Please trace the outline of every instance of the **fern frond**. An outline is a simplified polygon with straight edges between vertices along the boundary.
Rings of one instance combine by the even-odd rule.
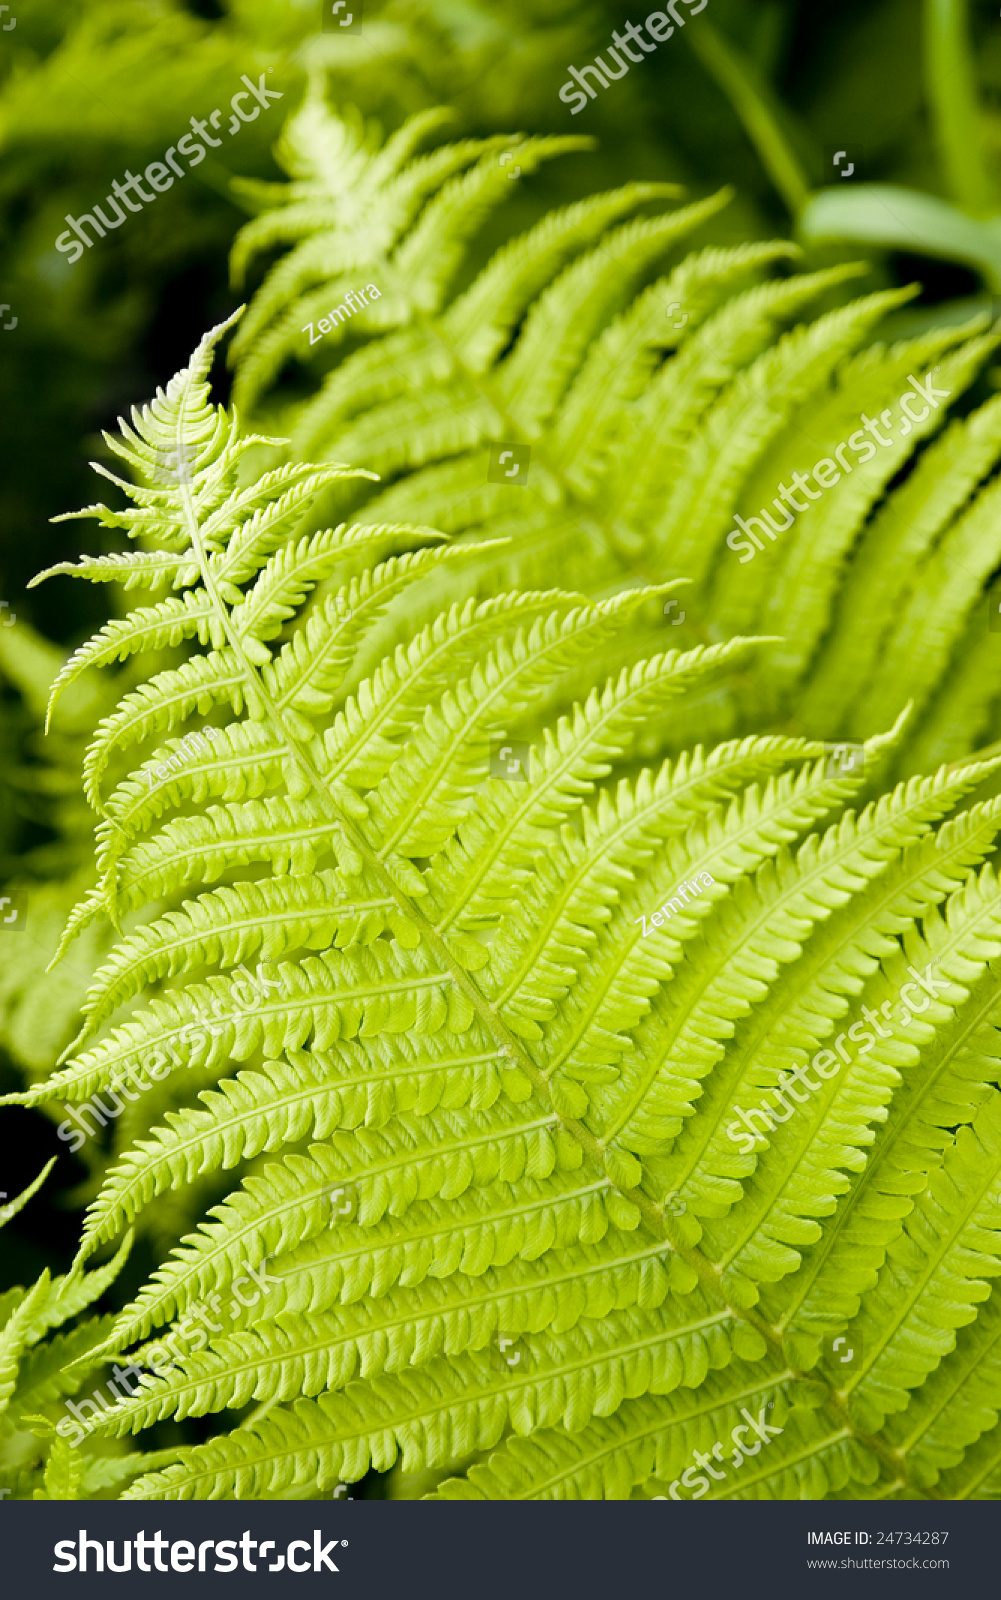
[[[18,1195],[13,1198],[0,1212],[0,1227],[4,1226],[23,1209],[40,1189],[47,1179],[56,1163],[57,1158],[53,1156],[35,1179]]]
[[[424,525],[254,526],[259,510],[280,502],[280,468],[258,498],[228,473],[243,443],[229,414],[185,400],[209,356],[205,347],[159,405],[198,476],[176,505],[168,481],[143,488],[177,554],[190,554],[207,628],[148,695],[131,679],[92,756],[102,884],[79,913],[132,917],[89,989],[85,1029],[59,1073],[11,1100],[64,1102],[60,1138],[81,1142],[128,1112],[128,1132],[90,1209],[70,1280],[11,1299],[4,1328],[12,1384],[33,1330],[91,1295],[109,1268],[82,1273],[92,1253],[181,1193],[194,1223],[72,1370],[129,1349],[147,1376],[101,1425],[122,1435],[181,1417],[263,1407],[239,1426],[150,1469],[126,1498],[272,1497],[359,1479],[371,1466],[446,1473],[479,1452],[497,1451],[443,1496],[648,1496],[685,1479],[689,1451],[773,1401],[774,1442],[745,1458],[718,1494],[765,1498],[908,1494],[990,1452],[1001,1140],[996,972],[1001,956],[1001,893],[990,857],[1001,822],[1001,801],[982,798],[999,756],[879,788],[908,736],[903,715],[844,770],[815,739],[766,732],[643,764],[650,722],[683,721],[777,642],[742,638],[647,650],[644,616],[669,585],[455,597],[492,543],[439,548]],[[875,394],[914,358],[915,346],[851,355],[888,301],[876,295],[768,346],[748,305],[732,312],[722,386],[677,426],[727,445],[716,492],[699,499],[695,472],[677,481],[710,544],[746,470],[783,442],[777,379],[826,399],[831,427],[851,402],[830,380],[840,370]],[[653,331],[642,294],[614,332],[641,397]],[[993,450],[989,424],[926,525],[943,526]],[[605,266],[570,266],[573,304],[597,307],[588,345],[607,314]],[[989,348],[955,329],[939,363],[965,382]],[[179,1356],[164,1358],[200,1307],[225,1300],[225,1318]],[[573,337],[542,290],[538,348],[571,350]],[[137,423],[127,442],[136,475],[156,478],[152,424]],[[141,739],[151,750],[98,796],[98,773]],[[861,1335],[863,1358],[846,1379],[824,1341]],[[467,222],[490,189],[476,155],[462,202]],[[645,222],[607,245],[628,255],[664,234]],[[709,305],[732,267],[718,258],[701,281]],[[594,353],[579,345],[559,382],[565,394]],[[951,1383],[964,1389],[938,1431],[931,1414]],[[116,640],[141,639],[142,606],[124,616]],[[751,436],[723,440],[723,419],[740,415]],[[776,293],[757,314],[784,316],[792,303]],[[832,511],[830,552],[849,524]]]
[[[377,521],[432,522],[456,538],[509,541],[466,569],[486,589],[543,584],[572,563],[584,593],[602,596],[634,580],[682,575],[695,583],[685,607],[685,644],[752,634],[785,636],[764,683],[758,670],[737,674],[694,724],[703,739],[779,731],[863,741],[913,701],[916,715],[895,759],[898,775],[922,769],[924,721],[931,718],[955,760],[1001,719],[1001,702],[980,670],[965,667],[972,632],[985,666],[991,660],[973,625],[998,559],[991,481],[998,461],[995,401],[937,438],[998,342],[981,319],[888,346],[874,342],[887,318],[916,292],[911,287],[844,303],[847,286],[863,265],[774,277],[798,252],[784,241],[670,256],[730,198],[726,193],[661,216],[666,186],[632,184],[555,212],[500,247],[466,287],[450,290],[458,252],[504,184],[501,149],[532,169],[542,143],[442,145],[413,170],[455,174],[436,195],[379,154],[351,113],[330,110],[314,85],[278,153],[292,180],[257,195],[264,208],[236,242],[235,266],[266,245],[293,245],[270,271],[234,343],[239,395],[256,398],[286,363],[311,364],[310,323],[365,274],[380,296],[340,307],[322,341],[322,374],[287,419],[294,458],[360,461],[391,478],[368,494],[362,513]],[[488,448],[500,443],[531,456],[529,481],[516,494],[487,471]],[[655,624],[648,620],[609,669],[656,652]],[[963,707],[931,706],[933,688],[954,681]],[[434,117],[414,120],[407,151],[439,131]],[[688,740],[662,724],[657,735],[675,754]],[[936,387],[930,405],[917,399],[929,378]]]

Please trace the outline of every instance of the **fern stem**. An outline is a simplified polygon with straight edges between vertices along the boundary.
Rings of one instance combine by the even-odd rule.
[[[924,14],[925,75],[933,130],[948,191],[957,204],[977,215],[989,215],[998,204],[984,161],[980,124],[977,86],[969,35],[969,18],[966,0],[926,0]]]
[[[706,20],[686,32],[689,45],[730,102],[772,182],[784,201],[793,218],[797,217],[809,198],[810,186],[805,173],[781,125],[779,106],[753,66]]]

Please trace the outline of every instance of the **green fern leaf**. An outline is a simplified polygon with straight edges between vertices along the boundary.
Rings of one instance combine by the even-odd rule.
[[[464,572],[485,590],[542,585],[571,565],[589,596],[678,574],[695,582],[677,622],[686,646],[752,634],[785,636],[767,671],[735,668],[725,689],[691,707],[691,723],[656,721],[650,740],[676,754],[696,735],[710,741],[772,730],[860,741],[893,723],[909,700],[916,713],[894,759],[898,776],[962,755],[1001,734],[1001,705],[979,615],[998,555],[990,477],[997,464],[995,401],[943,432],[949,411],[976,382],[999,337],[979,321],[888,346],[873,342],[912,288],[844,303],[847,285],[864,267],[772,277],[797,251],[785,242],[699,250],[679,262],[670,255],[729,200],[727,193],[664,215],[641,214],[671,198],[665,186],[633,184],[558,211],[502,245],[466,286],[452,290],[460,253],[505,186],[503,156],[516,151],[525,171],[562,149],[558,140],[445,145],[414,161],[411,153],[443,127],[444,117],[422,114],[378,151],[354,114],[329,110],[314,85],[277,152],[292,181],[256,192],[263,211],[243,231],[233,256],[238,273],[261,248],[292,245],[270,270],[233,345],[239,395],[255,402],[287,363],[323,366],[309,398],[287,412],[293,457],[303,464],[335,457],[375,467],[392,481],[343,502],[374,521],[427,522],[481,546]],[[499,442],[531,454],[529,480],[515,493],[488,472],[488,450]],[[651,608],[607,663],[620,669],[656,652],[663,632]],[[363,277],[376,279],[380,298],[344,302],[312,351],[310,324]]]
[[[1001,957],[1001,894],[990,856],[1001,821],[1001,802],[976,796],[1001,757],[949,767],[871,795],[907,738],[903,717],[844,772],[815,741],[783,735],[743,737],[644,766],[641,745],[651,718],[681,716],[769,644],[745,639],[642,653],[642,615],[666,586],[620,589],[590,601],[564,591],[454,598],[482,544],[438,549],[424,526],[254,527],[252,485],[232,499],[243,439],[199,389],[215,333],[127,442],[143,478],[170,414],[177,458],[202,464],[180,509],[168,483],[150,490],[172,551],[197,566],[207,627],[148,697],[129,680],[90,770],[140,754],[101,800],[101,886],[77,915],[132,918],[90,986],[83,1033],[59,1073],[9,1101],[63,1103],[59,1137],[75,1145],[119,1119],[128,1133],[90,1209],[73,1274],[10,1300],[3,1329],[10,1396],[31,1339],[81,1308],[118,1265],[82,1272],[92,1253],[184,1190],[196,1221],[111,1324],[81,1337],[72,1372],[128,1349],[145,1376],[101,1423],[105,1433],[138,1432],[166,1420],[258,1407],[240,1426],[152,1463],[125,1498],[263,1498],[316,1492],[392,1466],[439,1475],[486,1451],[441,1497],[677,1496],[691,1487],[691,1451],[731,1438],[732,1471],[704,1492],[753,1498],[906,1496],[970,1468],[969,1494],[991,1485],[1001,1137],[995,972]],[[814,392],[881,308],[870,300],[777,345],[763,363]],[[776,446],[773,401],[738,376],[717,416],[691,420],[709,438],[732,400]],[[931,520],[943,518],[990,454],[989,426]],[[42,1493],[77,1492],[91,1468],[57,1460]],[[911,350],[859,360],[874,390]],[[842,1334],[861,1343],[851,1375],[840,1374],[828,1341]],[[973,371],[987,347],[957,332],[956,370]],[[66,1377],[42,1363],[28,1385],[45,1403]],[[143,607],[123,616],[117,639],[142,641]],[[707,539],[733,484],[699,510]],[[772,1418],[759,1452],[749,1449],[746,1418]],[[474,165],[466,220],[489,186]],[[640,388],[642,315],[631,347]],[[185,723],[211,717],[194,748]]]

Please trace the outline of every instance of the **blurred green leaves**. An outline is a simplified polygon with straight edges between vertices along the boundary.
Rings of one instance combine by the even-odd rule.
[[[949,199],[894,184],[838,184],[812,194],[801,158],[804,134],[753,63],[706,21],[688,36],[693,51],[730,101],[767,174],[797,222],[801,239],[808,245],[848,243],[956,261],[977,271],[992,292],[1001,288],[1001,185],[993,179],[984,156],[986,142],[971,41],[968,0],[922,0],[923,52],[925,114],[937,161],[928,178],[932,187],[943,186]],[[861,138],[852,126],[840,135],[847,144]]]
[[[993,292],[1001,289],[1001,216],[975,220],[944,200],[899,186],[870,184],[853,189],[828,189],[810,197],[799,217],[799,234],[807,244],[837,241],[894,249],[957,261],[976,269]]]

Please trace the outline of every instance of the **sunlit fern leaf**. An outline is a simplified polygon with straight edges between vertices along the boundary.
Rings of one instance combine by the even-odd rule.
[[[733,1489],[751,1489],[775,1463],[775,1440],[787,1431],[796,1435],[801,1452],[805,1434],[817,1465],[800,1467],[801,1483],[824,1460],[826,1487],[837,1486],[847,1478],[865,1482],[874,1475],[867,1451],[845,1449],[832,1418],[816,1417],[816,1385],[791,1382],[789,1373],[775,1363],[746,1364],[737,1361],[720,1376],[712,1372],[698,1388],[679,1390],[668,1399],[653,1396],[627,1401],[610,1417],[594,1421],[578,1432],[542,1429],[532,1438],[511,1437],[486,1463],[472,1467],[465,1477],[448,1479],[428,1498],[445,1500],[522,1499],[630,1499],[642,1488],[658,1499],[703,1498],[713,1482],[692,1463],[698,1448],[708,1451],[718,1483],[722,1481],[721,1464],[734,1462]],[[747,1414],[759,1419],[771,1447],[763,1456],[761,1440],[746,1422]],[[748,1447],[746,1455],[732,1440],[733,1428]],[[730,1446],[725,1455],[719,1451],[720,1440]]]
[[[292,349],[303,345],[302,322],[317,323],[358,284],[357,273],[371,264],[373,243],[393,273],[376,286],[379,295],[346,315],[358,315],[364,328],[383,330],[407,325],[416,310],[431,315],[462,257],[466,238],[511,191],[501,154],[516,144],[518,163],[529,170],[559,153],[589,147],[591,140],[579,137],[468,140],[419,156],[414,152],[450,119],[447,111],[420,112],[379,151],[358,119],[330,118],[318,82],[285,130],[279,143],[283,164],[295,180],[281,196],[284,204],[277,216],[270,207],[244,228],[234,253],[233,271],[239,282],[251,257],[277,243],[293,243],[292,253],[271,272],[246,329],[237,336],[236,356],[254,353],[243,365],[236,403],[244,403],[276,372]],[[243,185],[250,194],[273,204],[276,186]],[[339,338],[343,321],[338,317],[333,328]]]
[[[75,1446],[85,1438],[65,1412],[65,1404],[103,1364],[103,1356],[95,1354],[113,1332],[115,1318],[90,1316],[65,1332],[47,1338],[52,1329],[62,1328],[102,1296],[122,1267],[131,1245],[131,1233],[111,1261],[89,1273],[53,1277],[47,1267],[31,1288],[15,1287],[0,1296],[0,1483],[4,1493],[17,1499],[77,1497],[86,1469],[97,1461],[91,1450],[80,1452]],[[33,1199],[52,1171],[55,1161],[50,1161],[37,1178],[0,1213],[0,1228]],[[67,1441],[66,1428],[80,1432],[78,1441]],[[108,1455],[105,1442],[97,1440],[98,1452]]]
[[[498,250],[470,283],[452,288],[456,265],[485,209],[502,201],[515,158],[526,174],[561,141],[467,141],[415,158],[415,148],[444,131],[440,116],[423,112],[379,149],[353,114],[329,109],[316,82],[284,131],[279,157],[292,181],[258,188],[261,213],[242,231],[233,256],[237,276],[267,246],[294,246],[271,267],[235,342],[237,395],[255,399],[289,361],[321,373],[309,397],[288,409],[294,458],[353,460],[390,480],[370,491],[351,488],[351,513],[381,521],[429,521],[455,535],[506,538],[505,547],[481,552],[467,572],[486,591],[509,584],[541,586],[569,567],[588,593],[676,575],[696,580],[672,621],[683,645],[754,633],[786,637],[768,672],[748,668],[674,724],[651,722],[651,748],[682,749],[695,730],[712,737],[781,728],[827,739],[862,739],[891,724],[909,700],[916,712],[894,759],[901,775],[1001,736],[1001,692],[981,610],[1000,553],[992,487],[1001,453],[1001,414],[991,398],[946,428],[950,406],[985,398],[980,376],[999,339],[977,322],[892,345],[871,342],[913,289],[876,294],[845,304],[846,285],[864,266],[773,278],[798,252],[783,241],[703,249],[677,262],[677,246],[711,221],[725,194],[664,215],[636,214],[669,198],[664,186],[633,184],[552,213]],[[512,489],[487,479],[488,449],[499,442],[531,450],[528,484]],[[619,648],[623,665],[655,651],[665,635],[649,608]],[[781,491],[820,461],[828,483],[791,504]],[[763,507],[782,532],[749,538],[734,518],[759,517]],[[372,280],[381,296],[331,310],[344,293]],[[922,406],[913,385],[932,380],[938,398]],[[454,174],[435,192],[429,174]]]
[[[498,1452],[442,1496],[615,1496],[691,1492],[691,1451],[744,1438],[746,1452],[712,1494],[771,1498],[915,1494],[988,1451],[996,1426],[991,1357],[1001,1233],[1001,1104],[995,976],[1001,957],[1001,893],[989,857],[1001,824],[1001,803],[974,797],[998,761],[947,768],[867,798],[903,738],[903,724],[873,738],[847,773],[816,744],[789,737],[742,738],[645,768],[636,755],[643,727],[756,653],[749,640],[651,654],[623,669],[620,644],[652,591],[627,591],[593,602],[559,591],[457,603],[380,655],[381,594],[457,559],[394,522],[391,549],[343,530],[306,539],[294,517],[250,538],[223,479],[241,443],[231,418],[208,407],[203,382],[218,328],[161,402],[156,427],[191,461],[186,429],[207,443],[200,504],[166,483],[158,515],[210,605],[202,653],[189,637],[187,667],[226,650],[233,672],[224,697],[153,713],[134,768],[100,789],[102,878],[85,914],[136,917],[91,985],[84,1034],[49,1082],[8,1100],[64,1103],[59,1136],[73,1148],[126,1113],[132,1133],[90,1209],[74,1274],[1,1307],[10,1384],[32,1339],[92,1299],[118,1264],[84,1273],[85,1260],[172,1195],[221,1179],[224,1193],[112,1322],[85,1336],[66,1373],[128,1349],[145,1374],[102,1424],[119,1435],[171,1418],[259,1406],[237,1429],[152,1462],[128,1498],[260,1497],[317,1492],[393,1465],[445,1474],[480,1452]],[[98,1469],[55,1463],[41,1492],[68,1491]],[[543,729],[513,770],[497,754],[540,715]],[[757,1453],[739,1430],[747,1413],[774,1429]],[[343,540],[366,556],[339,575],[325,563]],[[62,1381],[42,1362],[27,1381],[45,1402]],[[570,684],[577,704],[550,723],[547,696]],[[859,1342],[851,1374],[839,1373],[831,1340]],[[211,734],[178,733],[212,711]]]
[[[114,1322],[105,1316],[91,1318],[66,1333],[60,1333],[28,1350],[21,1360],[17,1386],[6,1414],[6,1419],[16,1424],[25,1414],[39,1413],[45,1405],[78,1392],[81,1383],[89,1373],[84,1360],[90,1351],[105,1341]]]

